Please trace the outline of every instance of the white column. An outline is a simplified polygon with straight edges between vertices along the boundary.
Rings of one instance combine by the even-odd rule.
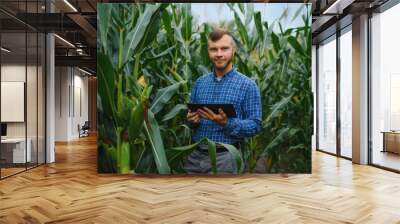
[[[50,163],[55,162],[55,147],[54,143],[55,129],[55,47],[54,34],[50,33],[46,35],[46,97],[46,163]],[[54,12],[54,6],[50,1],[46,1],[47,12]]]
[[[46,54],[47,60],[46,86],[47,88],[46,96],[47,106],[46,110],[47,114],[46,121],[47,121],[46,130],[46,141],[47,145],[46,152],[46,163],[51,163],[55,161],[54,139],[55,127],[55,86],[55,82],[54,67],[55,63],[54,56],[54,34],[47,34],[46,40],[47,50]]]
[[[360,17],[353,19],[352,30],[352,53],[353,51],[352,60],[352,71],[353,75],[352,80],[352,96],[353,94],[352,105],[352,162],[359,164],[368,164],[368,60],[368,19],[368,15],[361,15]]]
[[[54,143],[55,129],[55,69],[54,71],[55,65],[55,57],[54,50],[55,46],[54,39],[54,34],[47,34],[46,40],[47,50],[46,54],[47,58],[47,75],[46,79],[47,89],[46,95],[47,99],[46,98],[47,103],[46,114],[47,115],[46,120],[47,124],[46,129],[46,141],[47,145],[46,152],[46,163],[51,163],[55,161],[55,147]]]

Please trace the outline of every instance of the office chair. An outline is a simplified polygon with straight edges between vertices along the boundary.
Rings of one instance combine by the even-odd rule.
[[[79,138],[81,137],[85,137],[89,136],[89,130],[90,128],[89,121],[85,121],[84,125],[81,128],[79,124],[78,125],[79,134]]]

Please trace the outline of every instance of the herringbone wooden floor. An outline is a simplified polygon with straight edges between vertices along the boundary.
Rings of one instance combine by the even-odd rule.
[[[0,223],[153,223],[309,223],[400,223],[400,175],[372,167],[355,165],[348,161],[318,152],[313,153],[313,175],[290,175],[286,177],[279,175],[246,175],[238,177],[141,177],[129,175],[98,175],[96,169],[96,138],[90,137],[67,144],[58,144],[56,148],[56,163],[40,167],[7,179],[0,181]]]

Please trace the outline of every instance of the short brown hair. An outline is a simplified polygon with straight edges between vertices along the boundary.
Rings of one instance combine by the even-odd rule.
[[[235,49],[236,45],[234,38],[228,30],[220,28],[214,28],[212,32],[208,35],[208,40],[211,40],[213,42],[220,40],[224,35],[226,35],[230,36],[232,40],[232,44]]]
[[[224,35],[228,35],[233,38],[229,31],[226,30],[221,28],[214,28],[212,32],[210,32],[209,36],[208,34],[208,39],[214,42],[220,40]]]

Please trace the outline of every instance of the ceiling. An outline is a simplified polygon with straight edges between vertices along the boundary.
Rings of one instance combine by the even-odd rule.
[[[96,14],[97,0],[47,0],[47,6],[45,0],[0,0],[0,18],[2,33],[2,44],[13,50],[8,55],[9,59],[26,58],[23,56],[28,55],[28,58],[32,58],[37,50],[36,46],[28,43],[27,48],[27,52],[25,52],[25,35],[20,35],[20,33],[25,31],[37,33],[48,32],[53,32],[58,35],[55,39],[55,45],[56,65],[69,65],[78,66],[94,74],[96,73],[96,42],[97,16]],[[27,34],[29,42],[32,35]]]
[[[364,13],[372,12],[379,7],[389,0],[312,0],[313,8],[312,35],[313,33],[313,44],[318,44],[321,40],[325,39],[335,33],[339,29],[341,29],[352,23],[352,18]]]
[[[2,32],[7,34],[3,43],[9,42],[9,46],[16,49],[14,55],[19,53],[26,56],[26,52],[23,52],[25,39],[21,40],[16,33],[23,32],[28,28],[29,31],[50,32],[56,33],[60,38],[55,38],[56,52],[56,65],[73,65],[85,68],[95,73],[96,69],[96,44],[97,16],[96,14],[98,2],[127,2],[116,0],[47,0],[48,4],[46,6],[46,0],[0,0],[0,19]],[[312,6],[312,22],[313,44],[328,36],[333,34],[339,26],[346,26],[347,23],[351,23],[352,17],[369,10],[371,10],[385,3],[388,0],[311,0]],[[269,0],[268,2],[309,2],[298,0]],[[28,55],[35,50],[35,44],[29,44],[27,49]],[[262,0],[252,2],[266,2]],[[70,43],[67,43],[61,39],[63,39]],[[48,13],[51,9],[52,13]]]

